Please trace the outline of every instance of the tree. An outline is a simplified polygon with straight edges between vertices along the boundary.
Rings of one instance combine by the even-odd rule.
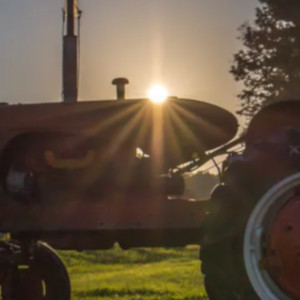
[[[230,71],[234,76],[235,80],[242,82],[244,84],[244,88],[238,96],[241,101],[241,106],[238,113],[247,117],[251,117],[265,102],[277,99],[300,98],[300,0],[259,0],[260,4],[256,11],[256,17],[254,23],[250,24],[246,22],[239,28],[240,34],[240,38],[244,47],[234,55],[234,61]]]

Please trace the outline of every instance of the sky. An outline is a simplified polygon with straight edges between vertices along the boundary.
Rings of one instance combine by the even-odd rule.
[[[253,20],[258,0],[252,0],[80,0],[79,4],[82,11],[80,43],[80,75],[79,100],[115,99],[115,88],[110,84],[114,77],[127,77],[130,82],[125,93],[128,98],[144,98],[150,86],[156,83],[164,85],[172,96],[200,100],[219,105],[233,112],[237,110],[239,102],[236,96],[243,86],[235,82],[229,71],[233,58],[233,54],[241,48],[237,28],[245,21]],[[52,102],[61,100],[62,31],[62,14],[63,0],[0,0],[0,102],[16,103]]]

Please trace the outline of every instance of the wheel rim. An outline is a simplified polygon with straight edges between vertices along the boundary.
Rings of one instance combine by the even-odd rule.
[[[299,290],[300,282],[299,276],[300,272],[299,241],[300,223],[298,219],[300,212],[300,198],[298,194],[300,183],[300,172],[284,179],[271,188],[260,200],[254,209],[250,217],[246,228],[244,242],[244,259],[247,273],[250,281],[254,289],[260,298],[272,300],[285,300],[300,299],[300,294]]]

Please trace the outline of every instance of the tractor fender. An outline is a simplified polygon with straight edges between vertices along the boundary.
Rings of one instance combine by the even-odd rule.
[[[300,99],[290,99],[288,100],[283,100],[274,102],[263,107],[253,118],[250,123],[247,131],[245,140],[247,145],[252,144],[256,142],[265,140],[275,132],[285,129],[293,128],[300,129]]]

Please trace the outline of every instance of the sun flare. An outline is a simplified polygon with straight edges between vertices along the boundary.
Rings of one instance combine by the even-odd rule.
[[[161,103],[165,102],[168,96],[168,92],[167,89],[160,85],[154,85],[148,90],[147,95],[150,100],[154,103]]]

